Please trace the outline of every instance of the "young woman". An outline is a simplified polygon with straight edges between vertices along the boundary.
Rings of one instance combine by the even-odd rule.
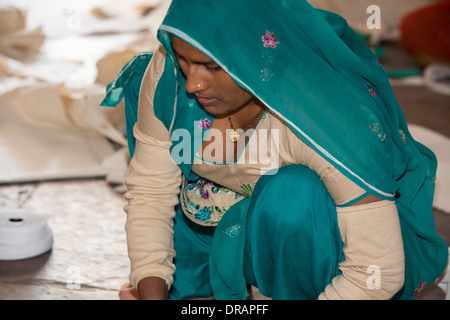
[[[131,272],[131,289],[139,299],[187,299],[213,296],[217,299],[246,299],[246,284],[256,285],[262,294],[277,299],[412,299],[419,289],[434,281],[445,269],[448,253],[446,243],[436,235],[432,214],[436,159],[431,151],[413,140],[383,70],[370,51],[339,16],[312,8],[306,1],[291,0],[255,2],[250,0],[190,1],[174,0],[158,33],[161,44],[154,54],[143,53],[135,57],[108,88],[104,105],[115,105],[124,95],[129,128],[134,128],[134,137],[130,139],[131,162],[127,181],[127,230]]]

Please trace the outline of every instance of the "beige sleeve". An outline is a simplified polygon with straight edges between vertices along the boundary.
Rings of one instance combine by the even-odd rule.
[[[138,282],[146,277],[155,276],[163,278],[170,287],[173,281],[173,275],[175,268],[172,261],[175,254],[173,247],[173,227],[174,207],[177,203],[182,176],[179,167],[172,161],[169,149],[171,145],[169,132],[153,113],[153,97],[158,78],[158,74],[164,66],[164,53],[160,48],[155,54],[147,70],[142,83],[138,111],[138,121],[134,129],[136,144],[135,152],[129,167],[129,172],[126,178],[127,192],[125,196],[129,203],[124,207],[127,214],[126,227],[128,250],[131,263],[130,281],[133,286],[137,287]]]
[[[373,300],[390,299],[400,290],[403,284],[405,267],[404,252],[399,219],[395,202],[385,200],[368,204],[337,209],[338,221],[343,243],[343,251],[345,259],[339,266],[342,274],[334,278],[318,298],[322,300]]]

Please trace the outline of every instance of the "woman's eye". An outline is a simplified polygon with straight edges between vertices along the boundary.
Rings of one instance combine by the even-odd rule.
[[[176,55],[176,59],[179,65],[180,64],[185,64],[186,62],[186,60],[182,57],[178,55]]]
[[[211,66],[206,66],[206,67],[209,71],[216,72],[222,69],[221,68],[219,65],[213,65]]]

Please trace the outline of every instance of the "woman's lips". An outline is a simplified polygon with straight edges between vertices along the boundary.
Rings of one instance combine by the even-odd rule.
[[[217,101],[217,99],[213,98],[209,98],[197,97],[197,101],[204,106],[208,106],[211,105]]]

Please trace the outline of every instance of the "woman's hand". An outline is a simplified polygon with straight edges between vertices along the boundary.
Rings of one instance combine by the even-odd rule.
[[[166,283],[162,278],[156,277],[147,277],[138,282],[138,294],[140,300],[168,300],[168,287]]]

